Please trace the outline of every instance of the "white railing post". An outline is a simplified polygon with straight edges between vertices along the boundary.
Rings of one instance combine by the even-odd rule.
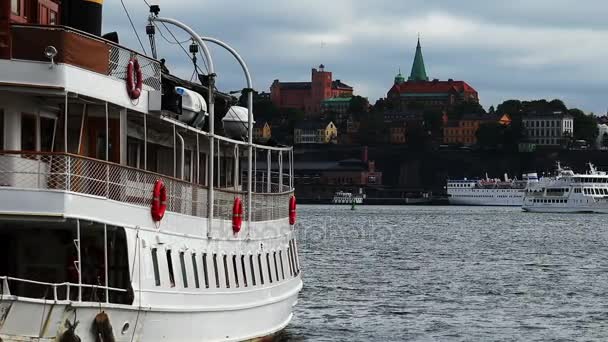
[[[108,252],[107,245],[108,247],[107,230],[107,224],[104,224],[104,269],[105,275],[104,273],[105,281],[105,295],[106,303],[109,303],[109,289],[108,291],[109,284],[108,273],[109,275],[108,268]]]
[[[78,273],[78,301],[82,303],[82,265],[81,244],[81,233],[80,220],[78,219],[76,220],[77,230],[77,245],[78,269],[77,267]]]
[[[67,155],[63,157],[66,158],[66,172],[65,170],[66,178],[66,191],[71,191],[71,157]]]
[[[267,150],[267,193],[271,193],[271,165],[272,159],[271,150]]]
[[[283,153],[284,152],[280,151],[278,153],[278,165],[279,171],[278,169],[279,175],[279,188],[278,193],[283,192]]]

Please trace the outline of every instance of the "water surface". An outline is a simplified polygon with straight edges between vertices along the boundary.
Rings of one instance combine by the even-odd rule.
[[[285,333],[286,339],[298,341],[356,341],[371,340],[384,341],[608,341],[608,215],[582,214],[546,214],[524,213],[518,208],[478,207],[359,207],[353,212],[346,206],[299,206],[298,231],[304,286],[293,320]]]

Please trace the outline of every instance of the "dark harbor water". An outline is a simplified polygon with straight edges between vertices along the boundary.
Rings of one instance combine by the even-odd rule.
[[[288,340],[306,341],[604,341],[608,339],[608,216],[587,214],[580,215],[523,213],[517,208],[429,207],[359,207],[353,212],[346,206],[299,206],[299,244],[305,284],[292,323],[284,334]]]

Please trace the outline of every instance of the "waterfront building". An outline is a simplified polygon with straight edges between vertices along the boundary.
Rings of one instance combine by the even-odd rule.
[[[394,83],[388,92],[387,99],[392,102],[393,106],[400,111],[421,112],[427,110],[446,111],[463,102],[479,102],[477,91],[465,81],[456,81],[452,79],[445,81],[441,81],[437,79],[430,80],[427,74],[421,49],[420,40],[418,40],[413,64],[410,75],[406,81],[401,72],[394,78]]]
[[[275,80],[271,86],[271,99],[274,105],[281,109],[296,109],[304,111],[307,117],[319,117],[322,111],[322,102],[327,99],[345,97],[352,97],[354,88],[338,80],[333,81],[331,72],[325,70],[325,66],[321,64],[318,69],[314,68],[312,69],[310,82],[282,82]]]
[[[332,122],[325,122],[309,120],[298,123],[294,129],[294,144],[322,144],[335,143],[337,142],[338,132],[336,125]]]
[[[549,113],[530,114],[523,117],[522,122],[528,141],[538,146],[557,146],[562,145],[566,142],[564,140],[572,136],[574,131],[573,118],[571,115],[561,112],[555,112]]]
[[[259,121],[254,124],[253,131],[253,139],[258,142],[264,142],[268,141],[271,137],[272,135],[272,131],[270,123],[266,121]]]

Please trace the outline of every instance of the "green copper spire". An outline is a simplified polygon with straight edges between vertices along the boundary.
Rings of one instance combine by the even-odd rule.
[[[410,78],[409,76],[408,81],[428,81],[429,79],[427,76],[426,72],[420,43],[420,39],[418,39],[414,61],[413,63]]]

